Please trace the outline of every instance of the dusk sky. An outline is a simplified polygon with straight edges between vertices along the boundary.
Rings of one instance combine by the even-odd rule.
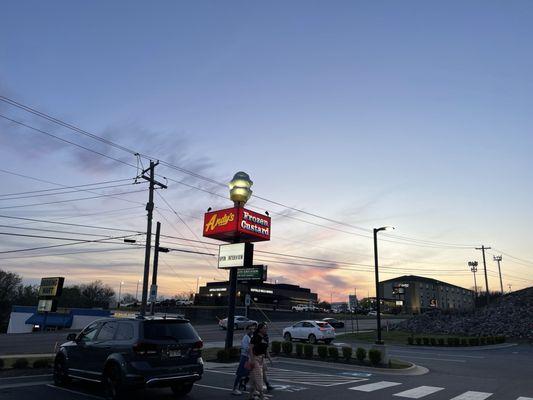
[[[533,285],[533,161],[533,4],[529,1],[365,1],[241,1],[139,2],[7,1],[0,12],[0,97],[11,99],[135,151],[152,156],[180,168],[157,166],[157,175],[170,186],[156,195],[154,221],[161,221],[163,234],[217,244],[201,237],[204,211],[232,206],[227,188],[196,175],[224,184],[240,169],[251,175],[254,194],[273,203],[252,196],[249,207],[272,215],[272,241],[255,244],[256,249],[285,255],[255,254],[256,263],[269,264],[269,279],[311,287],[323,299],[344,300],[356,288],[360,297],[374,294],[372,227],[395,225],[396,231],[379,236],[381,279],[410,274],[431,277],[470,288],[474,280],[466,262],[476,260],[482,265],[480,245],[493,247],[486,253],[491,291],[500,288],[494,255],[502,255],[503,289],[517,289]],[[118,290],[120,280],[125,282],[124,292],[134,293],[143,269],[144,248],[124,245],[122,239],[25,251],[30,248],[69,243],[65,240],[8,235],[4,233],[86,240],[125,236],[125,232],[6,218],[13,217],[139,231],[146,230],[147,184],[130,185],[138,169],[51,137],[48,133],[135,166],[138,161],[133,155],[0,101],[0,233],[0,268],[21,274],[27,283],[37,283],[42,276],[67,276],[66,285],[101,279]],[[228,272],[217,270],[215,257],[175,252],[160,255],[160,294],[170,296],[194,291],[198,282],[226,279]],[[217,246],[166,238],[164,246],[216,254]],[[18,193],[95,183],[92,187],[22,194]],[[485,283],[479,268],[478,285]]]

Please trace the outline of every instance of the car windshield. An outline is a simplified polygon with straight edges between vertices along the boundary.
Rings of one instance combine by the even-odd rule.
[[[171,339],[177,341],[188,340],[199,340],[198,335],[192,326],[188,322],[178,321],[147,321],[144,325],[144,336],[146,339],[157,340],[166,340]]]

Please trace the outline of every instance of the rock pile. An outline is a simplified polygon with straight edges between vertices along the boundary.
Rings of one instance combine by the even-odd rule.
[[[507,337],[533,340],[533,287],[505,295],[496,299],[492,303],[469,314],[451,314],[436,310],[419,315],[395,325],[393,329],[411,332],[415,334],[441,334],[465,336],[490,336],[503,335]]]

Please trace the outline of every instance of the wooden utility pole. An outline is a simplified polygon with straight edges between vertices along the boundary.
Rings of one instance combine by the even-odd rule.
[[[486,287],[486,304],[488,305],[490,300],[490,296],[489,289],[487,271],[485,254],[485,250],[488,250],[492,248],[490,247],[486,247],[482,244],[481,248],[476,248],[476,250],[481,250],[482,252],[484,268],[484,272]]]

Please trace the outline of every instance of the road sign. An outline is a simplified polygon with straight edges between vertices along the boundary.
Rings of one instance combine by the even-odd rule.
[[[255,265],[257,266],[239,268],[237,272],[237,281],[259,281],[263,282],[267,280],[267,265]]]

